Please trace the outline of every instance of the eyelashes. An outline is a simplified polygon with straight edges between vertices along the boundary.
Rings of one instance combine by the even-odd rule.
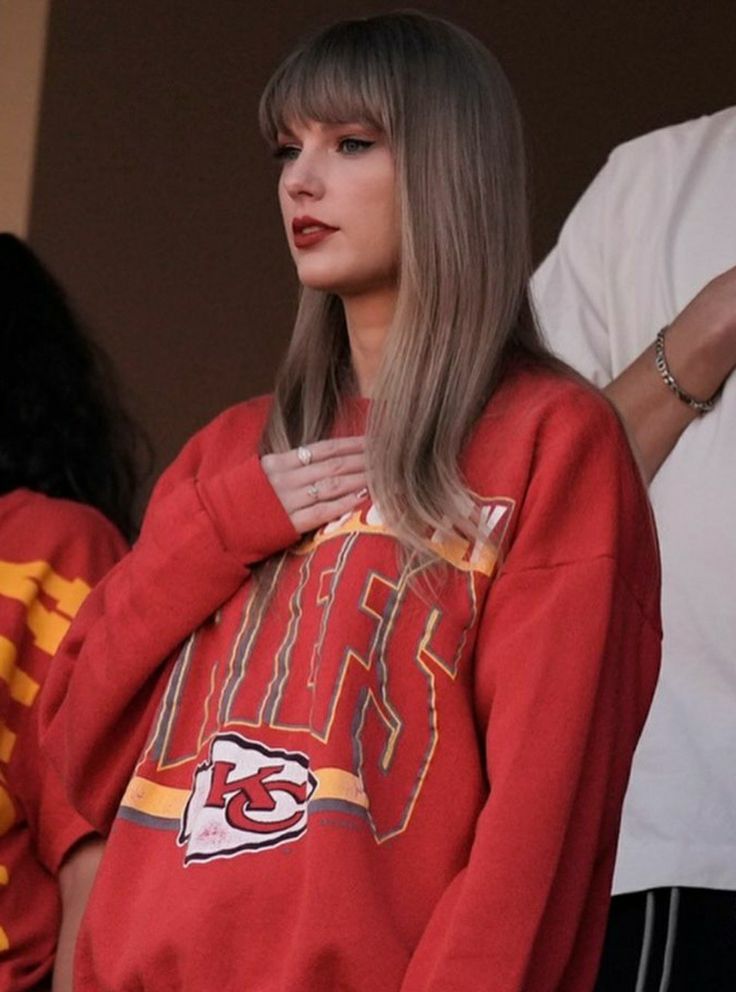
[[[297,146],[287,145],[279,145],[273,152],[273,158],[280,163],[293,160],[297,158],[300,150]]]
[[[370,149],[375,144],[375,140],[351,137],[340,138],[335,147],[340,153],[349,157],[359,155]],[[280,145],[274,150],[273,157],[276,161],[283,164],[297,159],[301,151],[300,145],[284,143]]]
[[[338,144],[339,150],[345,154],[350,155],[354,155],[367,150],[373,146],[375,142],[371,140],[348,137],[340,140]]]

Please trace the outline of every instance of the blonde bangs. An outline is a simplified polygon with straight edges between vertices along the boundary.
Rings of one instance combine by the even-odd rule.
[[[314,121],[328,124],[343,123],[363,123],[383,131],[390,138],[393,131],[390,108],[396,104],[396,96],[387,84],[392,75],[383,62],[381,49],[366,45],[364,37],[359,38],[355,31],[346,30],[326,44],[306,44],[291,55],[269,81],[260,101],[259,120],[262,133],[267,142],[274,147],[279,133],[288,132],[293,125]]]

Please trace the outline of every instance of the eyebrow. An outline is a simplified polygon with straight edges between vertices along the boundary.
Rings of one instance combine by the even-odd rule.
[[[326,131],[331,131],[354,128],[374,132],[380,132],[382,129],[376,125],[366,120],[354,119],[353,120],[335,121],[324,121],[314,120],[313,122]],[[277,138],[284,138],[289,139],[298,137],[295,132],[288,127],[280,127],[277,132]]]

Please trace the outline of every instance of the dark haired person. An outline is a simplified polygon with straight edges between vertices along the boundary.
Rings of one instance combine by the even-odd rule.
[[[90,840],[93,830],[68,804],[63,788],[38,747],[38,697],[57,648],[92,585],[124,554],[132,529],[132,502],[135,479],[132,428],[116,400],[101,356],[83,334],[59,287],[27,246],[12,234],[0,234],[0,766],[0,988],[5,992],[46,988],[50,982],[63,910],[63,928],[57,973],[69,969],[68,955],[82,893],[91,880],[96,854]]]
[[[262,127],[280,164],[279,199],[288,243],[303,288],[292,343],[273,396],[234,406],[193,439],[158,484],[137,547],[91,597],[62,647],[64,662],[46,697],[47,743],[80,809],[109,838],[80,935],[75,974],[77,992],[178,989],[277,992],[590,991],[603,935],[619,812],[630,759],[656,678],[659,654],[658,561],[646,495],[618,420],[605,401],[543,351],[527,304],[528,246],[522,130],[509,84],[491,54],[469,34],[439,19],[404,13],[336,24],[298,49],[277,71],[262,97]]]

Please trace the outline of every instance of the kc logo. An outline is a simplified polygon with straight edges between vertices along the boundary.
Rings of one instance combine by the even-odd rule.
[[[233,732],[215,736],[211,746],[209,760],[196,769],[192,791],[183,814],[178,844],[186,847],[185,864],[251,852],[297,840],[307,829],[307,804],[318,783],[310,770],[307,757],[301,753],[272,749]]]

